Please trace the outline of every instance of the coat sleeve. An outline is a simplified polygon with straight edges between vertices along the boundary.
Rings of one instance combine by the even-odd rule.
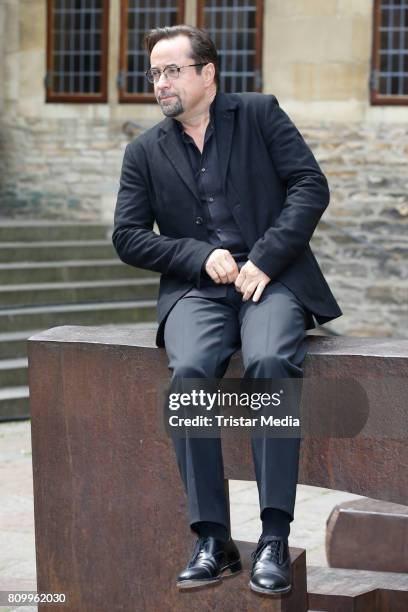
[[[147,180],[148,170],[143,147],[134,142],[128,144],[125,151],[122,167],[119,188],[114,216],[114,228],[112,236],[112,241],[119,258],[124,262],[133,266],[167,274],[179,276],[185,281],[189,281],[199,287],[200,283],[202,266],[209,253],[214,250],[214,246],[208,243],[191,238],[172,238],[153,232],[154,216]]]
[[[276,97],[268,94],[265,98],[265,107],[261,117],[261,127],[272,162],[279,177],[286,185],[287,193],[283,208],[273,224],[254,244],[248,256],[251,261],[272,279],[276,278],[307,247],[320,218],[328,205],[330,196],[327,181],[307,144],[294,124],[280,107]]]

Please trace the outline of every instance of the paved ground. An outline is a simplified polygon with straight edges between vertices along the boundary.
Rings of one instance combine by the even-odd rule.
[[[0,521],[0,590],[36,590],[35,548],[33,506],[30,421],[25,422],[0,423],[0,480],[1,486]],[[302,485],[298,485],[295,515],[295,520],[292,524],[290,545],[307,549],[307,566],[326,566],[325,543],[325,523],[332,509],[337,503],[360,497],[351,494]],[[257,489],[253,482],[235,481],[231,485],[231,515],[234,538],[251,541],[255,541],[259,538],[260,527]],[[37,608],[29,607],[20,607],[21,612],[33,612]],[[0,607],[1,611],[10,609]]]

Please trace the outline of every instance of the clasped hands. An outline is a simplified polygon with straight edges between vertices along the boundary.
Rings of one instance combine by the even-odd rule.
[[[244,264],[240,271],[236,262],[229,251],[225,249],[215,249],[209,256],[206,262],[205,267],[206,272],[216,284],[227,284],[234,283],[237,290],[243,294],[242,300],[247,301],[252,297],[253,302],[258,302],[264,289],[271,279],[253,263],[249,260]]]

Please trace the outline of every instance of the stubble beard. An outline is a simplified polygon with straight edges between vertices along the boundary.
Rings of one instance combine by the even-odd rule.
[[[162,98],[158,100],[158,102],[164,115],[168,117],[175,117],[183,113],[184,111],[180,98],[175,94],[175,98],[170,101],[172,102],[167,102]]]

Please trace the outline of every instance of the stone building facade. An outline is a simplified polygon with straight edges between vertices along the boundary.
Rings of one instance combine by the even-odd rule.
[[[408,333],[408,191],[408,95],[397,96],[399,103],[385,101],[373,103],[373,52],[375,29],[374,13],[390,3],[362,0],[264,0],[262,4],[259,85],[263,92],[275,94],[284,110],[291,116],[312,148],[328,178],[331,190],[331,202],[313,238],[313,248],[345,314],[331,325],[334,332],[351,334],[407,337]],[[0,0],[0,171],[0,216],[15,218],[44,218],[112,221],[122,157],[127,141],[162,118],[155,101],[122,101],[118,89],[118,77],[121,49],[121,0],[110,0],[107,37],[106,100],[102,102],[64,102],[47,100],[44,81],[47,71],[47,0]],[[408,3],[397,0],[406,24],[399,21],[404,58],[408,50]],[[197,23],[197,0],[184,0],[184,22]],[[218,2],[219,6],[240,7],[240,0],[233,2]],[[407,83],[408,69],[402,61],[400,68]]]

